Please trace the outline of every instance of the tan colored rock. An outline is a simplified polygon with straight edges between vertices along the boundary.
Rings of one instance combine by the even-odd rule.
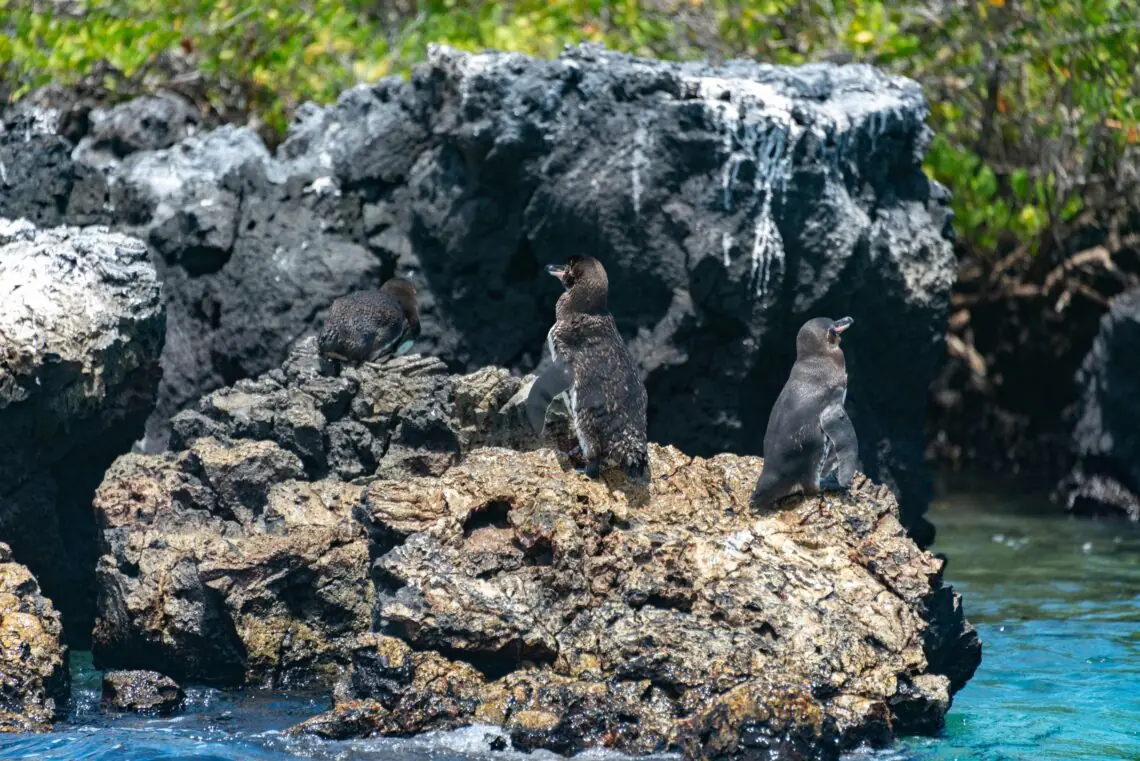
[[[47,731],[56,715],[65,708],[69,691],[68,650],[63,641],[61,617],[49,600],[41,596],[38,583],[27,568],[12,561],[8,546],[0,543],[0,731]]]
[[[103,552],[97,569],[99,593],[93,648],[97,662],[110,668],[159,670],[178,679],[233,684],[329,683],[347,661],[347,639],[370,629],[373,604],[368,541],[352,510],[361,502],[363,485],[350,485],[349,480],[443,473],[473,447],[489,442],[534,447],[539,443],[527,425],[520,401],[510,402],[524,381],[493,367],[465,376],[452,376],[438,359],[413,356],[348,368],[335,377],[323,373],[313,340],[302,341],[281,369],[212,394],[172,421],[177,454],[123,456],[109,469],[93,503],[100,526]]]
[[[211,395],[173,421],[179,454],[122,457],[109,473],[94,502],[103,533],[96,657],[110,667],[160,669],[179,679],[283,685],[347,675],[334,689],[334,709],[295,728],[326,737],[411,734],[478,723],[501,724],[515,746],[569,753],[600,746],[638,754],[674,749],[695,757],[795,756],[827,759],[860,742],[883,743],[899,733],[934,731],[980,659],[980,642],[963,617],[959,596],[941,582],[942,561],[920,550],[904,533],[891,492],[858,476],[850,492],[797,501],[757,516],[747,502],[763,463],[752,457],[691,458],[670,447],[650,446],[652,481],[639,487],[618,474],[591,481],[544,444],[566,436],[564,412],[552,409],[545,443],[530,432],[520,408],[527,382],[492,367],[463,377],[449,376],[437,360],[412,356],[323,375],[313,348],[303,342],[280,370]]]
[[[390,734],[481,721],[503,724],[517,746],[569,752],[603,744],[632,754],[679,748],[694,756],[735,756],[758,749],[823,758],[859,742],[883,743],[899,732],[936,730],[962,680],[929,670],[931,661],[960,663],[971,673],[981,653],[975,634],[959,615],[931,621],[926,605],[951,591],[940,583],[942,561],[919,550],[904,533],[890,492],[859,475],[850,493],[800,501],[761,516],[749,513],[747,500],[761,465],[760,459],[725,455],[708,460],[687,457],[675,449],[651,446],[652,480],[647,490],[616,476],[603,484],[569,470],[553,452],[480,449],[440,477],[372,482],[365,490],[360,515],[373,538],[376,623],[384,633],[408,643],[417,656],[433,651],[467,662],[481,672],[467,687],[479,696],[472,714],[425,717],[420,706],[439,697],[406,681],[384,689],[385,698],[370,707],[358,701],[376,697],[375,659],[362,656],[375,641],[355,650],[352,682],[334,711],[299,728],[338,737],[360,732]]]
[[[271,442],[245,441],[228,448],[211,439],[201,439],[179,456],[124,455],[110,470],[95,499],[106,550],[98,568],[100,595],[94,642],[97,661],[118,668],[161,670],[180,680],[280,685],[331,680],[338,672],[344,638],[368,630],[373,592],[367,578],[368,548],[363,531],[350,515],[360,496],[360,487],[329,480],[311,483],[295,479],[303,473],[299,459]]]

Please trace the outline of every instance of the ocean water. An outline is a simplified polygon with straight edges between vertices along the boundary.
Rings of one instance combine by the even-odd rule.
[[[893,750],[872,755],[878,761],[1026,760],[1043,761],[1078,759],[1124,761],[1140,759],[1140,528],[1126,522],[1081,520],[1058,515],[1042,500],[976,494],[936,501],[929,515],[939,530],[934,550],[950,557],[946,577],[963,595],[967,617],[978,629],[983,640],[983,662],[973,679],[956,697],[942,738],[906,740]]]
[[[1140,760],[1140,528],[1124,523],[1083,521],[1057,516],[1055,507],[1039,502],[978,493],[937,501],[930,512],[940,534],[934,550],[950,556],[947,577],[964,595],[967,617],[978,627],[984,642],[983,664],[969,685],[958,694],[941,738],[906,738],[887,750],[860,750],[848,755],[847,761],[965,761]],[[45,735],[0,735],[0,759],[123,761],[209,760],[214,761],[275,761],[300,758],[375,761],[417,761],[484,758],[542,761],[558,758],[548,753],[491,752],[490,741],[500,733],[489,726],[411,738],[333,742],[286,736],[282,730],[325,709],[326,696],[190,689],[187,711],[167,719],[106,715],[99,710],[99,676],[84,653],[74,657],[75,697],[71,720]],[[618,754],[592,751],[578,758],[621,759]]]

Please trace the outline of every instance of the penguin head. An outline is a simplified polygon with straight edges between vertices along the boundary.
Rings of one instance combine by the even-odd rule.
[[[559,311],[565,309],[573,312],[585,314],[603,314],[607,312],[608,280],[605,270],[601,263],[594,257],[574,255],[568,258],[564,265],[547,265],[547,272],[560,280],[566,291],[559,299],[558,306]]]
[[[408,326],[407,338],[417,338],[420,333],[420,326],[417,301],[417,290],[411,282],[403,278],[393,277],[384,283],[380,290],[394,299],[400,307]]]
[[[836,320],[820,317],[809,320],[802,326],[797,335],[797,356],[838,354],[842,356],[840,345],[842,335],[854,322],[853,318],[847,316]]]

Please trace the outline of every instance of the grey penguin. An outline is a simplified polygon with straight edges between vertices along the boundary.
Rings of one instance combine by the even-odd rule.
[[[412,283],[402,278],[391,278],[377,290],[357,291],[338,298],[330,306],[318,338],[319,351],[323,357],[356,363],[381,359],[391,355],[399,356],[410,350],[420,332],[416,289]]]
[[[547,343],[553,362],[535,381],[528,394],[526,405],[528,417],[536,432],[542,432],[547,407],[556,396],[566,391],[580,450],[586,464],[584,470],[591,478],[599,477],[602,469],[619,468],[632,478],[643,481],[648,478],[647,424],[647,394],[636,365],[608,309],[608,279],[603,265],[593,256],[570,256],[564,265],[548,265],[547,272],[559,279],[565,289],[557,301],[555,323],[548,332]]]
[[[810,496],[818,494],[825,488],[848,489],[858,465],[858,444],[855,430],[844,408],[847,390],[847,376],[843,351],[840,347],[841,335],[855,322],[850,316],[835,320],[819,317],[807,321],[798,332],[796,342],[797,355],[788,379],[773,407],[764,438],[764,466],[751,497],[750,504],[754,510],[762,509],[787,496],[798,493]],[[835,479],[824,479],[833,473]]]

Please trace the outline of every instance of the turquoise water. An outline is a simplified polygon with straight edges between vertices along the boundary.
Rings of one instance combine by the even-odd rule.
[[[910,738],[889,750],[854,752],[848,761],[981,761],[1087,759],[1140,760],[1140,529],[1129,524],[1081,521],[1055,516],[1054,506],[1030,501],[1016,504],[1001,496],[974,496],[938,501],[930,513],[940,532],[935,550],[951,557],[946,577],[964,594],[967,615],[978,627],[984,641],[984,662],[971,682],[957,697],[942,738]],[[281,730],[326,708],[327,697],[190,689],[187,712],[165,720],[103,714],[99,709],[99,677],[83,654],[75,659],[75,703],[71,722],[40,736],[0,736],[0,759],[159,761],[182,759],[221,761],[265,761],[297,758],[408,761],[477,758],[554,759],[553,754],[490,753],[488,748],[493,729],[480,727],[404,740],[374,740],[334,743],[283,735]],[[589,753],[592,758],[614,758],[617,754]]]
[[[986,761],[1075,759],[1104,760],[1140,759],[1140,530],[1130,524],[1042,516],[1050,506],[1032,500],[1011,506],[1007,499],[970,497],[939,501],[929,515],[939,529],[934,551],[949,555],[948,578],[964,596],[967,618],[977,626],[984,642],[983,663],[973,679],[956,697],[943,737],[935,739],[912,739],[888,753],[875,754],[876,760],[944,761],[974,759]],[[979,511],[978,505],[1005,503],[1003,512]]]

